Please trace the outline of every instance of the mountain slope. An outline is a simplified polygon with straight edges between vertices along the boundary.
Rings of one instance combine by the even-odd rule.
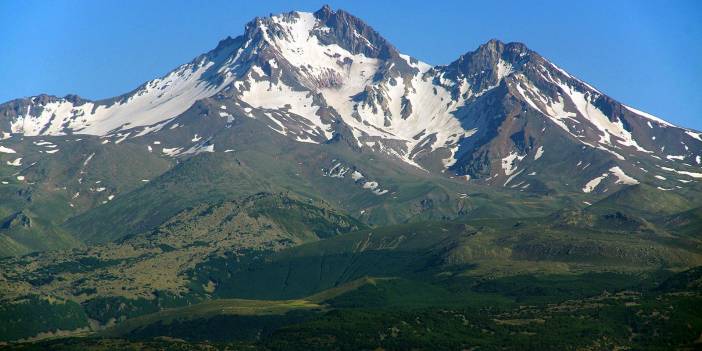
[[[447,172],[492,185],[558,189],[559,179],[551,176],[549,165],[559,161],[554,149],[579,154],[558,166],[579,179],[563,189],[601,192],[644,181],[670,190],[701,178],[702,137],[696,132],[676,126],[620,103],[562,70],[519,42],[505,44],[494,39],[446,66],[431,66],[402,54],[365,23],[350,14],[325,7],[314,13],[294,12],[257,19],[247,24],[244,35],[223,40],[215,49],[159,79],[150,81],[132,92],[113,99],[93,102],[74,96],[58,98],[43,95],[0,105],[0,127],[5,134],[39,135],[90,134],[125,139],[156,133],[202,98],[211,98],[222,103],[221,118],[231,119],[231,109],[242,110],[244,116],[264,121],[272,130],[301,142],[322,143],[342,139],[359,151],[385,154],[433,172]],[[585,172],[581,168],[588,159],[600,159]],[[526,175],[535,172],[536,183]],[[611,176],[595,179],[611,171]],[[677,179],[668,182],[666,174]]]
[[[422,212],[423,219],[456,218],[470,212],[488,217],[543,215],[564,203],[586,206],[633,185],[644,184],[649,198],[667,190],[688,200],[680,210],[702,205],[698,200],[702,194],[702,138],[698,132],[678,127],[622,104],[561,69],[521,43],[503,43],[494,39],[447,65],[432,66],[401,53],[371,27],[349,13],[325,7],[314,13],[292,12],[255,19],[247,24],[242,35],[222,40],[215,49],[122,96],[95,102],[71,95],[63,98],[41,95],[0,104],[0,188],[45,195],[29,199],[37,207],[55,206],[38,200],[49,197],[66,205],[52,221],[85,239],[114,238],[152,228],[179,211],[211,198],[222,200],[261,191],[286,190],[334,203],[374,224],[401,223]],[[218,161],[233,158],[245,162],[246,175],[235,172],[216,172]],[[14,204],[1,213],[6,217],[27,209],[27,205]],[[355,195],[347,199],[328,182],[333,180]],[[287,149],[286,162],[276,163]],[[93,184],[83,183],[89,174]],[[490,193],[485,197],[468,195]]]

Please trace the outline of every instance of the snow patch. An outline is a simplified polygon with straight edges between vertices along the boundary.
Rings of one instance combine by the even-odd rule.
[[[5,146],[0,146],[0,153],[7,153],[12,154],[16,153],[16,151],[10,148],[4,147]]]
[[[129,128],[150,126],[178,116],[189,108],[198,100],[209,97],[231,82],[230,78],[223,80],[218,86],[208,82],[206,74],[210,74],[214,61],[202,60],[183,65],[163,77],[147,82],[131,95],[121,98],[109,105],[86,102],[80,105],[75,105],[70,101],[62,99],[43,105],[38,115],[32,115],[29,108],[11,124],[12,133],[22,133],[27,136],[44,135],[64,135],[67,128],[75,134],[105,135],[109,133]]]
[[[11,161],[6,161],[7,165],[14,166],[16,166],[17,167],[22,165],[21,161],[22,159],[22,157],[21,157]]]
[[[660,118],[645,112],[639,110],[629,106],[625,105],[621,105],[626,108],[628,110],[638,115],[667,126],[674,127],[676,127],[675,126],[668,122]],[[651,128],[650,122],[647,122]]]
[[[537,160],[542,157],[542,156],[544,152],[543,146],[539,146],[534,156],[534,160]]]
[[[666,171],[675,173],[688,176],[694,178],[702,178],[702,173],[698,173],[685,171],[682,171],[667,167],[660,166],[658,167]]]
[[[614,182],[618,184],[632,185],[639,184],[639,182],[635,179],[627,175],[622,171],[620,167],[616,166],[608,170],[618,179]]]
[[[176,156],[182,151],[182,148],[174,147],[176,148],[165,148],[165,146],[162,150],[163,153],[171,157]]]
[[[374,181],[368,181],[363,184],[363,188],[366,189],[374,189],[378,187],[378,183]]]
[[[518,166],[516,163],[524,159],[526,155],[521,156],[516,152],[511,152],[509,155],[502,159],[501,164],[502,168],[507,176],[512,175],[516,170]]]
[[[616,177],[615,184],[634,185],[639,183],[639,181],[625,174],[621,168],[616,166],[609,169],[608,171],[586,183],[582,190],[585,193],[590,193],[598,187],[602,181],[610,175]]]
[[[361,173],[357,171],[354,171],[351,175],[352,179],[355,181],[357,181],[365,177],[364,176],[362,173]]]

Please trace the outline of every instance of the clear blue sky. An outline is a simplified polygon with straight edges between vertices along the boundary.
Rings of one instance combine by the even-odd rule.
[[[702,1],[574,1],[566,6],[564,1],[359,1],[226,1],[68,0],[62,1],[0,0],[0,101],[42,93],[58,95],[73,93],[92,99],[109,97],[129,91],[145,81],[163,75],[171,69],[214,47],[221,38],[242,34],[245,23],[254,17],[293,10],[315,11],[327,2],[335,9],[342,8],[363,19],[404,52],[432,64],[445,64],[492,38],[508,41],[520,41],[560,66],[618,100],[661,117],[679,125],[702,130]]]

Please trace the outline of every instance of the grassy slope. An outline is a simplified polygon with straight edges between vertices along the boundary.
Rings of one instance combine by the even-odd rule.
[[[76,247],[81,247],[81,242],[72,231],[61,228],[61,223],[78,214],[108,201],[109,196],[117,197],[143,185],[140,179],[149,179],[169,168],[171,162],[149,153],[143,148],[132,145],[102,145],[99,139],[85,136],[79,143],[72,137],[12,138],[10,144],[17,154],[0,154],[0,179],[8,184],[0,184],[0,222],[19,213],[29,218],[29,225],[0,229],[0,241],[7,243],[0,248],[0,256],[46,250]],[[52,154],[46,153],[47,146],[34,145],[40,140],[53,143],[57,152]],[[21,166],[11,166],[6,163],[22,157]]]
[[[218,286],[213,295],[223,297],[264,298],[292,298],[304,296],[365,276],[398,276],[411,277],[428,272],[477,276],[506,276],[518,274],[569,274],[596,271],[642,271],[673,267],[679,269],[702,264],[702,255],[693,246],[684,248],[669,243],[648,230],[632,231],[627,229],[551,224],[549,219],[516,219],[512,220],[477,220],[464,223],[450,222],[422,222],[366,230],[296,247],[247,263],[218,258],[203,262],[193,273],[192,279],[203,284],[208,280],[216,281]]]
[[[643,184],[627,187],[610,195],[594,204],[589,210],[596,213],[604,213],[620,211],[629,214],[641,217],[656,218],[681,212],[690,209],[700,202],[700,198],[691,198],[675,192],[661,191],[653,187]]]
[[[300,299],[284,300],[221,299],[215,299],[189,306],[169,309],[130,319],[116,326],[100,332],[99,336],[114,337],[127,335],[135,330],[154,323],[166,324],[176,321],[194,320],[216,316],[225,315],[250,316],[281,315],[298,310],[322,310],[328,308],[326,302],[369,284],[374,285],[387,279],[365,277]]]

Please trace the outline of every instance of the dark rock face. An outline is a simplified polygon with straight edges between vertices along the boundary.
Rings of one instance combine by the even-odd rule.
[[[508,63],[516,67],[520,67],[526,64],[527,61],[531,59],[531,53],[524,44],[518,43],[513,43],[505,44],[500,41],[494,39],[482,45],[476,50],[465,54],[444,68],[447,77],[454,80],[467,79],[471,86],[473,92],[478,92],[488,87],[499,83],[500,78],[499,73],[499,68],[501,61]]]
[[[343,10],[333,11],[327,4],[313,15],[320,21],[320,25],[332,29],[326,32],[321,31],[316,33],[320,41],[325,45],[336,44],[355,54],[363,54],[368,57],[386,60],[399,58],[399,53],[391,44],[372,28],[360,19]]]
[[[11,215],[0,222],[0,229],[13,229],[18,227],[22,227],[27,228],[31,227],[31,219],[22,212],[21,211]]]

